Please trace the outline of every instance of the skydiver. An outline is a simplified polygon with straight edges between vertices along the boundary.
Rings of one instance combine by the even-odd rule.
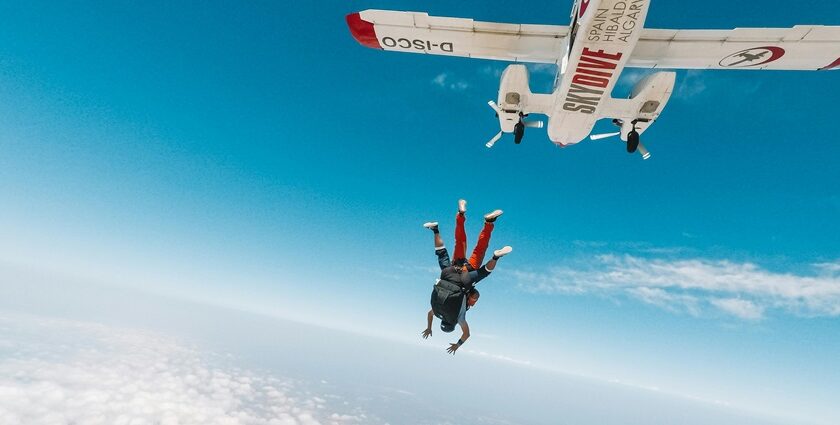
[[[435,316],[441,319],[441,330],[448,333],[453,331],[456,323],[461,326],[462,335],[456,343],[451,343],[446,352],[454,354],[470,336],[469,327],[465,319],[466,311],[475,305],[481,295],[475,286],[478,282],[488,276],[494,269],[499,258],[511,252],[512,248],[507,246],[494,251],[492,259],[483,266],[481,264],[485,255],[494,226],[494,222],[504,211],[495,210],[485,215],[485,224],[470,258],[466,259],[466,234],[464,229],[466,206],[466,201],[462,199],[458,201],[458,212],[456,216],[455,247],[451,261],[440,235],[437,222],[424,223],[424,227],[433,230],[435,249],[441,271],[440,277],[433,288],[431,302],[432,308],[427,315],[427,327],[421,334],[424,339],[432,335],[432,323]]]

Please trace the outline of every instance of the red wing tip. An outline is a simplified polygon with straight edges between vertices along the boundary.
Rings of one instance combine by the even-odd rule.
[[[367,47],[378,49],[382,48],[376,36],[374,24],[362,19],[359,12],[347,14],[346,17],[346,21],[353,37],[361,44]]]

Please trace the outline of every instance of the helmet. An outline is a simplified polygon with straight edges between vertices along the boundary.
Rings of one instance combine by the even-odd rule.
[[[441,321],[441,323],[440,327],[442,331],[448,333],[452,332],[455,328],[455,325],[444,321]]]

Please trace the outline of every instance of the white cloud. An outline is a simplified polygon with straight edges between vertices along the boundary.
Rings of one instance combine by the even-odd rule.
[[[619,91],[619,95],[624,96],[628,95],[631,89],[643,78],[652,73],[651,71],[634,69],[626,69],[621,74],[616,86]]]
[[[432,80],[432,83],[441,87],[445,87],[446,85],[446,81],[448,77],[448,74],[444,73],[442,73],[438,75]]]
[[[816,263],[812,266],[829,276],[837,276],[840,272],[840,260],[833,262]]]
[[[557,64],[537,63],[527,63],[526,66],[529,70],[530,73],[539,73],[551,75],[555,75],[557,72]]]
[[[458,81],[451,84],[450,87],[454,90],[458,91],[462,91],[468,88],[469,88],[469,84],[463,81]]]
[[[667,247],[651,246],[649,243],[624,241],[613,242],[599,241],[591,241],[575,240],[571,242],[576,246],[587,249],[596,249],[602,252],[610,250],[624,252],[644,253],[645,254],[673,255],[682,253],[686,253],[690,249],[683,247]]]
[[[500,78],[503,72],[504,68],[500,66],[496,65],[487,65],[480,69],[480,74],[496,79]]]
[[[678,76],[675,85],[674,95],[679,98],[686,99],[690,98],[704,92],[707,88],[701,70],[688,70],[684,75]],[[621,75],[616,86],[619,94],[624,95],[628,94],[636,84],[644,78],[659,71],[657,70],[627,69]]]
[[[729,298],[725,299],[717,299],[711,300],[711,303],[722,310],[743,319],[754,320],[761,319],[763,316],[763,308],[750,301],[736,298]]]
[[[476,355],[483,357],[505,362],[512,363],[522,366],[531,366],[531,361],[515,359],[510,357],[498,354],[494,354],[483,351],[466,350],[468,353]]]
[[[0,361],[0,423],[10,425],[27,424],[162,424],[286,425],[349,424],[368,422],[367,417],[358,411],[341,412],[326,407],[326,400],[298,387],[294,382],[230,367],[219,366],[221,362],[159,335],[142,331],[112,328],[99,325],[59,320],[4,317],[0,317],[0,348],[7,353]]]
[[[672,311],[680,311],[695,315],[701,314],[705,307],[712,307],[740,318],[755,319],[762,318],[766,309],[778,309],[804,316],[840,316],[840,262],[813,264],[814,274],[779,273],[766,270],[752,263],[740,263],[723,260],[693,259],[672,260],[640,258],[628,255],[602,255],[551,269],[544,273],[514,272],[520,286],[528,291],[571,294],[595,293],[610,296],[623,294]]]
[[[700,311],[699,302],[698,298],[690,295],[678,294],[674,294],[660,288],[638,287],[626,289],[628,294],[646,303],[666,309],[673,312],[685,311],[694,316],[700,316]]]
[[[702,70],[688,70],[677,85],[676,93],[679,98],[687,99],[697,95],[705,91],[706,87],[705,81],[702,77]]]
[[[444,72],[439,74],[434,78],[431,81],[432,84],[439,87],[449,89],[456,91],[463,91],[469,88],[470,84],[463,80],[459,79],[455,79],[448,73]]]

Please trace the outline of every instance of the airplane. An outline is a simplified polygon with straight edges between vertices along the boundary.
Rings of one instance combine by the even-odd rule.
[[[646,160],[651,155],[639,138],[660,115],[673,91],[677,73],[671,71],[656,71],[637,83],[626,98],[614,98],[610,95],[624,68],[783,70],[830,70],[840,68],[840,26],[798,25],[791,28],[738,28],[731,30],[680,30],[643,28],[651,0],[574,0],[570,26],[499,23],[476,21],[472,19],[430,16],[422,12],[368,10],[347,14],[346,20],[352,35],[362,46],[383,50],[487,59],[514,62],[502,72],[497,101],[487,102],[499,118],[500,130],[486,145],[489,149],[506,133],[513,133],[515,143],[520,144],[526,127],[542,127],[544,122],[524,120],[530,113],[548,116],[547,135],[559,147],[573,145],[587,138],[595,140],[618,135],[629,153],[639,152]],[[534,93],[530,91],[528,69],[522,63],[556,64],[558,69],[551,93]],[[616,133],[590,135],[596,122],[606,117],[621,129]]]

